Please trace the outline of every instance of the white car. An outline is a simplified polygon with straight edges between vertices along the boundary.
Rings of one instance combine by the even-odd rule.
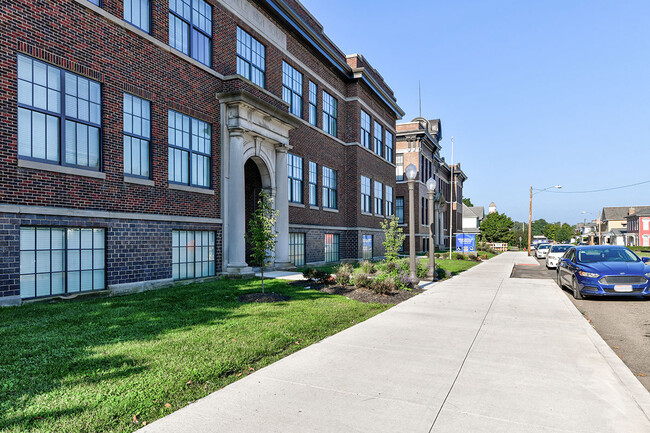
[[[545,243],[543,244],[539,244],[535,251],[535,257],[539,259],[545,259],[551,246],[551,244]]]
[[[567,250],[573,246],[569,244],[555,244],[557,245],[552,245],[548,251],[546,259],[546,265],[547,269],[557,268],[560,260]]]

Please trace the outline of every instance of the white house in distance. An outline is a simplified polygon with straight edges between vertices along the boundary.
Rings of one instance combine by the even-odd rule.
[[[469,207],[464,204],[462,206],[462,233],[471,233],[480,234],[480,224],[485,217],[484,206],[479,206]]]

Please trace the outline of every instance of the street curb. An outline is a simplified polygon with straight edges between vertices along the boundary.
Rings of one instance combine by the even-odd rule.
[[[567,306],[571,313],[580,318],[580,323],[583,329],[593,344],[609,365],[649,421],[650,421],[650,393],[641,383],[617,354],[610,347],[580,312],[577,307],[573,304],[559,287],[553,282],[556,290],[560,291],[563,301]]]

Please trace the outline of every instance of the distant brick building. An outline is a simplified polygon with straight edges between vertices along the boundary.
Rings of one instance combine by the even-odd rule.
[[[404,114],[380,74],[360,55],[345,56],[325,35],[322,27],[297,0],[66,0],[36,1],[18,0],[3,8],[0,32],[0,202],[0,304],[15,304],[27,299],[99,290],[130,291],[179,280],[250,272],[244,238],[246,223],[261,188],[270,191],[280,212],[275,264],[279,267],[382,255],[380,220],[394,211],[395,183],[395,122]],[[369,212],[361,208],[368,178],[372,181],[371,198],[376,206]]]
[[[414,164],[418,171],[415,190],[416,252],[425,252],[430,250],[429,239],[429,224],[435,222],[435,247],[449,247],[450,227],[450,210],[454,233],[462,232],[462,200],[463,183],[468,179],[458,163],[452,167],[454,172],[452,182],[452,168],[440,155],[442,135],[442,127],[439,119],[431,120],[417,118],[411,121],[397,124],[397,153],[396,166],[397,192],[396,199],[398,216],[402,222],[404,231],[407,235],[406,245],[408,245],[409,200],[408,187],[404,171],[409,164]],[[429,221],[429,207],[426,181],[432,177],[437,181],[435,198],[434,221]],[[455,240],[451,244],[455,247]]]
[[[639,246],[650,247],[650,206],[629,207],[628,215],[626,216],[627,224],[627,230],[625,234],[625,244],[631,246]]]

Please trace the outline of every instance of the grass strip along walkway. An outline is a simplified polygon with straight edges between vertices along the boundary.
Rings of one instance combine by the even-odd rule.
[[[242,304],[237,300],[240,295],[261,291],[259,281],[222,281],[194,284],[121,297],[32,304],[21,307],[0,309],[0,432],[130,432],[219,389],[250,373],[311,344],[386,310],[388,305],[366,304],[312,290],[293,288],[281,281],[266,281],[267,290],[291,296],[289,301],[272,304]]]

